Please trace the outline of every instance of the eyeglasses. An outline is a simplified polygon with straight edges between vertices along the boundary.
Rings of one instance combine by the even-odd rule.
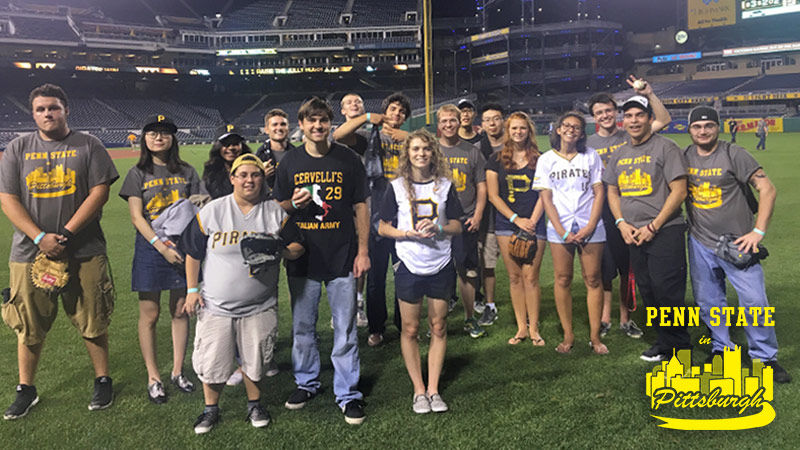
[[[243,181],[249,178],[250,178],[254,180],[263,178],[264,174],[261,172],[254,172],[250,173],[239,173],[233,176],[237,179]]]
[[[562,123],[561,128],[565,130],[569,130],[577,132],[581,130],[582,127],[579,125],[575,125],[563,124]]]
[[[148,138],[154,139],[160,136],[164,138],[169,137],[173,136],[171,135],[173,134],[168,131],[148,131],[144,134]]]
[[[491,117],[483,119],[482,121],[485,122],[502,122],[503,120],[504,119],[500,116],[494,116],[496,117]]]

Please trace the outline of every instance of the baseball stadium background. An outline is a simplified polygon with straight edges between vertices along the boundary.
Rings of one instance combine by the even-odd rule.
[[[195,1],[5,0],[0,3],[0,149],[19,134],[35,130],[27,98],[31,88],[49,81],[64,86],[70,98],[69,126],[95,134],[106,143],[122,177],[136,160],[141,121],[152,113],[166,114],[176,121],[182,156],[201,172],[216,125],[233,122],[243,127],[254,149],[262,139],[263,115],[270,108],[286,109],[293,121],[300,104],[314,94],[329,100],[342,123],[338,102],[347,91],[363,96],[367,111],[379,112],[380,100],[398,90],[411,97],[414,112],[404,128],[413,129],[434,122],[425,112],[467,96],[479,105],[490,101],[530,113],[542,133],[561,111],[573,109],[588,113],[585,102],[593,92],[606,90],[621,100],[633,94],[624,81],[629,73],[648,79],[673,116],[666,133],[682,146],[688,145],[686,115],[695,104],[712,104],[726,121],[735,117],[739,125],[738,143],[753,151],[755,122],[767,116],[770,128],[766,152],[753,152],[779,190],[778,202],[765,243],[772,254],[764,263],[771,306],[775,306],[781,363],[797,378],[800,368],[796,266],[800,261],[796,236],[800,198],[796,193],[800,123],[800,15],[795,1],[674,0],[659,2],[623,0],[477,0],[428,2],[413,0],[261,0]],[[441,389],[452,409],[444,415],[415,416],[410,409],[411,389],[400,354],[397,330],[390,326],[383,347],[361,346],[361,389],[366,395],[368,421],[358,429],[345,425],[332,400],[328,309],[322,301],[319,329],[325,392],[301,411],[287,411],[282,403],[293,388],[290,354],[290,308],[284,280],[281,286],[280,336],[276,358],[282,373],[263,382],[264,402],[274,420],[267,430],[254,430],[245,422],[243,387],[226,388],[221,404],[224,423],[211,434],[198,439],[190,427],[202,407],[202,395],[171,392],[169,403],[156,407],[145,399],[145,373],[136,336],[137,300],[130,288],[133,230],[117,181],[102,216],[118,296],[111,331],[111,371],[116,391],[115,406],[103,412],[87,412],[93,375],[81,341],[66,319],[59,318],[49,336],[36,380],[42,401],[25,420],[0,424],[0,446],[21,448],[240,447],[297,448],[346,447],[440,448],[637,447],[793,447],[800,395],[792,383],[775,389],[776,420],[765,428],[741,432],[675,432],[658,428],[644,393],[645,375],[652,367],[637,358],[648,343],[629,339],[616,330],[616,300],[607,358],[594,356],[587,345],[578,345],[568,357],[552,351],[561,336],[553,300],[552,266],[548,251],[541,275],[543,348],[505,344],[515,330],[505,271],[499,266],[497,293],[500,316],[485,338],[473,340],[461,330],[461,306],[451,314],[448,349]],[[7,327],[0,328],[0,407],[12,402],[16,381],[16,338]],[[589,340],[584,291],[577,269],[573,290],[577,342]],[[161,368],[168,367],[170,340],[166,311],[158,329]],[[5,217],[0,218],[0,256],[8,256],[12,228]],[[710,349],[697,343],[706,329],[691,329],[698,362]],[[724,418],[724,412],[688,411],[693,418]],[[732,328],[736,342],[746,344],[741,328]],[[8,267],[0,264],[0,283],[8,280]],[[641,325],[644,321],[642,305],[632,316]],[[541,149],[549,148],[546,137],[538,136]]]

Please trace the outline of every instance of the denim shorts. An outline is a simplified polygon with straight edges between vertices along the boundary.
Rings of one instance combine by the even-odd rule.
[[[436,273],[431,275],[417,275],[410,272],[407,268],[404,263],[400,264],[394,276],[395,282],[395,293],[398,299],[407,303],[420,303],[423,297],[448,300],[455,295],[456,273],[452,259],[443,269]]]

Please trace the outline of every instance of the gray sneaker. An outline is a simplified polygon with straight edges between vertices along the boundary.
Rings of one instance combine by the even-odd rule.
[[[627,336],[631,338],[638,339],[642,337],[643,331],[637,326],[633,320],[630,320],[626,323],[620,324],[620,330],[626,333]]]
[[[601,338],[605,337],[611,329],[611,323],[609,322],[601,322],[600,331],[599,333]],[[622,329],[622,324],[621,327]]]
[[[431,406],[429,400],[425,394],[421,394],[419,395],[415,395],[413,399],[413,405],[412,407],[414,412],[418,414],[425,414],[431,412]]]
[[[448,411],[448,407],[447,405],[439,394],[432,394],[429,398],[430,405],[431,411],[439,413]]]
[[[270,419],[270,415],[263,406],[260,404],[249,410],[246,421],[247,419],[253,427],[258,428],[262,428],[268,426]]]
[[[489,326],[493,325],[498,315],[497,311],[493,308],[486,306],[480,318],[477,323],[481,326]]]
[[[485,330],[480,326],[475,318],[470,318],[465,320],[464,325],[464,330],[469,332],[470,337],[477,339],[485,335]]]
[[[207,412],[204,411],[197,419],[194,423],[193,427],[195,434],[204,434],[209,432],[220,420],[219,408],[215,410]]]

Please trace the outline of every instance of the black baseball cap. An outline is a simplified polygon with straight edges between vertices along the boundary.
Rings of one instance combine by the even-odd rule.
[[[649,113],[648,114],[652,115],[652,108],[648,99],[643,96],[637,95],[632,97],[625,101],[621,107],[621,109],[623,112],[633,107],[637,107]]]
[[[710,120],[719,125],[720,121],[719,114],[716,110],[709,106],[705,105],[701,105],[694,108],[690,110],[688,120],[689,125],[697,121],[706,120]]]
[[[143,132],[146,132],[154,130],[166,130],[173,134],[177,132],[178,128],[174,123],[172,119],[163,114],[157,114],[147,118],[143,125]]]
[[[227,138],[231,136],[236,136],[243,140],[245,140],[241,133],[239,128],[233,124],[224,124],[217,128],[216,133],[216,140],[220,141]]]
[[[474,104],[468,99],[465,98],[458,101],[457,106],[459,109],[470,108],[474,110],[475,108]]]

